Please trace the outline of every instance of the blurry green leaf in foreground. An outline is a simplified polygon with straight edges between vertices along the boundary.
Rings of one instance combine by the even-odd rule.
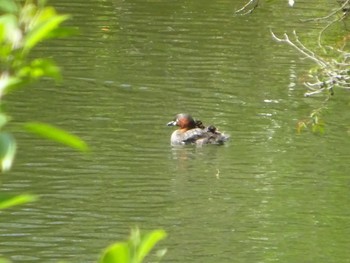
[[[46,7],[41,10],[37,13],[35,18],[32,22],[32,30],[28,32],[29,33],[25,36],[24,47],[24,51],[27,52],[35,46],[41,41],[49,37],[56,37],[51,34],[56,28],[58,28],[61,23],[70,17],[66,15],[57,15],[54,8],[50,7]]]
[[[0,195],[0,209],[3,209],[18,205],[20,205],[31,202],[35,201],[37,198],[36,196],[32,195],[24,194],[20,194],[22,195],[15,195],[17,196],[11,195]]]
[[[4,258],[0,258],[0,263],[12,263],[10,261]]]
[[[71,147],[77,150],[82,151],[88,151],[88,147],[86,143],[77,136],[73,135],[69,133],[64,130],[60,129],[48,124],[35,122],[31,122],[26,124],[25,127],[28,131],[40,136],[63,144]]]
[[[0,172],[4,172],[8,171],[11,167],[13,162],[16,151],[16,142],[14,138],[11,134],[7,133],[0,133]]]
[[[0,10],[7,13],[14,13],[18,11],[18,7],[14,1],[10,0],[0,0]]]
[[[166,237],[166,235],[165,231],[161,230],[156,230],[145,234],[141,236],[141,239],[137,245],[138,245],[136,253],[137,261],[138,262],[142,262],[144,258],[147,254],[148,255],[153,248],[158,242]],[[134,235],[136,234],[140,235],[139,230],[137,229],[132,232]],[[139,233],[134,233],[137,231]]]
[[[17,77],[11,76],[7,74],[2,74],[0,77],[0,98],[7,93],[8,93],[9,90],[13,89],[19,85],[23,80]]]
[[[118,242],[106,248],[99,262],[100,263],[140,263],[143,261],[144,257],[148,255],[151,250],[158,242],[166,237],[165,231],[161,230],[155,230],[144,235],[141,235],[139,229],[134,229],[131,233],[129,240],[125,242]],[[164,249],[162,253],[158,253],[159,257],[164,255]]]
[[[100,263],[130,263],[130,250],[129,246],[127,242],[120,242],[113,244],[106,249],[101,259],[100,258]]]
[[[40,59],[35,59],[31,61],[31,63],[27,66],[22,67],[20,71],[19,72],[19,76],[23,78],[28,78],[34,80],[38,79],[45,76],[51,77],[55,79],[60,79],[61,75],[60,76],[60,71],[59,69],[54,62],[48,59],[44,59],[38,58]]]
[[[9,118],[4,114],[2,113],[0,113],[0,129],[7,123]]]

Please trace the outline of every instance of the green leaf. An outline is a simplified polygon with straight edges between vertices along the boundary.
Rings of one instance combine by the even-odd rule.
[[[60,70],[52,60],[48,59],[44,59],[38,58],[40,59],[34,59],[28,66],[22,67],[18,74],[19,78],[29,78],[29,80],[35,80],[40,78],[44,76],[51,77],[55,79],[60,79],[61,75],[60,74]]]
[[[0,22],[1,28],[0,32],[1,40],[11,44],[12,48],[16,48],[20,46],[21,44],[22,37],[22,33],[19,27],[17,18],[15,15],[11,14],[7,14],[0,17]]]
[[[325,130],[325,126],[323,122],[324,121],[318,121],[317,123],[313,123],[312,125],[312,129],[313,133],[315,133],[324,134]]]
[[[8,122],[9,118],[8,116],[2,113],[0,113],[0,129]]]
[[[9,77],[0,78],[0,91],[2,96],[7,94],[16,89],[17,88],[21,87],[26,81],[23,79],[17,77],[13,77],[7,76]]]
[[[47,0],[38,0],[38,6],[41,7],[45,6],[47,2]]]
[[[300,134],[302,130],[307,128],[307,125],[305,121],[301,120],[297,123],[297,125],[296,130],[297,128],[297,133]]]
[[[10,263],[12,262],[4,258],[0,258],[0,263]]]
[[[71,134],[64,130],[60,129],[48,124],[36,122],[32,122],[25,124],[25,128],[30,132],[37,135],[41,136],[41,137],[49,139],[71,147],[77,150],[82,151],[88,151],[88,147],[86,143],[77,136]]]
[[[0,97],[8,93],[9,91],[10,90],[17,86],[20,82],[21,84],[21,79],[16,77],[13,77],[7,74],[2,74],[4,75],[0,76]]]
[[[14,13],[18,12],[18,7],[14,1],[12,0],[0,0],[0,10],[4,12],[5,13]]]
[[[38,200],[36,199],[38,198],[35,195],[23,194],[20,195],[13,196],[9,195],[0,195],[0,209],[4,209],[15,206],[24,204]]]
[[[47,38],[61,38],[70,36],[77,35],[79,32],[78,28],[60,27],[58,27],[50,32],[47,36]]]
[[[35,24],[34,28],[29,31],[25,38],[23,51],[26,53],[41,41],[47,38],[54,29],[58,28],[61,23],[69,18],[69,16],[65,15],[56,15],[53,8],[45,8],[40,14]]]
[[[10,170],[11,167],[13,162],[16,151],[16,142],[14,138],[11,134],[7,133],[0,133],[0,166],[1,172],[5,172],[9,170]]]
[[[124,242],[119,242],[109,246],[103,253],[102,257],[100,258],[99,263],[130,263],[130,251],[128,243]]]
[[[156,252],[157,257],[160,258],[161,258],[166,254],[167,250],[166,248],[162,249],[161,249]]]
[[[166,237],[166,232],[163,230],[155,230],[142,236],[141,241],[138,248],[137,253],[137,262],[142,262],[142,261],[146,255],[150,254],[149,253],[158,242]]]

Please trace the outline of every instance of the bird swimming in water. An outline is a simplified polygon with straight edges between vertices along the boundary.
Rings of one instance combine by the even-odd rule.
[[[172,133],[171,138],[171,145],[179,145],[196,144],[194,145],[212,144],[221,145],[229,139],[229,136],[218,131],[216,127],[211,125],[207,127],[204,126],[202,122],[198,120],[196,122],[191,115],[185,113],[181,113],[176,115],[173,121],[167,123],[167,126],[178,126],[179,128]]]

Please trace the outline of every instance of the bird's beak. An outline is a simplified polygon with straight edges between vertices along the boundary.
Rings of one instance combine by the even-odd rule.
[[[172,121],[168,123],[167,122],[167,126],[176,126],[177,124],[177,122],[176,121]]]

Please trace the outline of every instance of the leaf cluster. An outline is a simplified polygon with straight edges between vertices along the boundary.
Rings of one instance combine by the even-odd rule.
[[[40,5],[35,4],[34,1],[28,0],[22,5],[17,1],[11,0],[0,0],[0,9],[2,14],[0,17],[0,73],[0,98],[11,90],[16,87],[22,87],[26,84],[37,80],[45,76],[59,79],[60,75],[59,69],[52,60],[41,58],[33,59],[29,59],[29,55],[33,48],[46,39],[54,38],[60,36],[64,33],[70,32],[59,25],[70,17],[66,15],[58,15],[53,7],[45,7],[42,0]]]
[[[19,1],[13,0],[0,0],[0,103],[0,107],[4,96],[11,92],[16,88],[24,87],[28,84],[37,81],[43,77],[50,77],[57,80],[61,77],[59,68],[52,59],[42,58],[31,58],[31,51],[40,43],[45,40],[72,34],[73,30],[62,27],[61,24],[69,18],[69,16],[57,14],[56,10],[50,6],[45,6],[45,1],[41,0],[36,1],[32,0]],[[65,131],[46,124],[36,122],[25,125],[26,130],[42,137],[56,141],[72,147],[83,152],[87,150],[87,145],[80,138],[69,134]],[[4,112],[0,111],[0,172],[10,170],[16,151],[16,141],[12,135],[2,130],[10,119]]]
[[[155,230],[151,232],[141,235],[141,234],[138,228],[132,230],[129,240],[124,242],[118,242],[113,244],[106,248],[101,257],[98,263],[142,263],[144,259],[158,242],[166,237],[166,233],[162,230]],[[157,254],[159,258],[163,256],[166,252],[166,250],[159,250]]]
[[[21,5],[23,1],[7,0],[0,0],[0,104],[3,97],[15,88],[24,86],[45,76],[48,76],[56,79],[60,78],[60,74],[59,69],[53,61],[42,58],[29,59],[30,52],[41,42],[47,39],[69,34],[70,30],[63,29],[60,25],[69,17],[65,15],[58,15],[53,7],[45,7],[45,1],[40,1],[27,0]],[[142,235],[138,229],[134,229],[131,233],[130,239],[125,242],[118,242],[108,247],[103,253],[99,261],[101,263],[141,263],[144,259],[158,242],[166,237],[166,233],[162,230],[156,230]],[[46,123],[34,122],[29,122],[24,125],[25,130],[45,138],[56,141],[81,151],[88,151],[88,145],[78,137]],[[0,111],[0,172],[10,170],[16,151],[16,142],[14,137],[10,133],[3,131],[4,127],[9,121],[10,118],[4,113]],[[24,194],[20,195],[0,195],[0,210],[34,201],[38,198],[35,195]],[[165,254],[166,250],[157,251],[159,258]],[[0,258],[0,263],[8,263],[8,260]]]

